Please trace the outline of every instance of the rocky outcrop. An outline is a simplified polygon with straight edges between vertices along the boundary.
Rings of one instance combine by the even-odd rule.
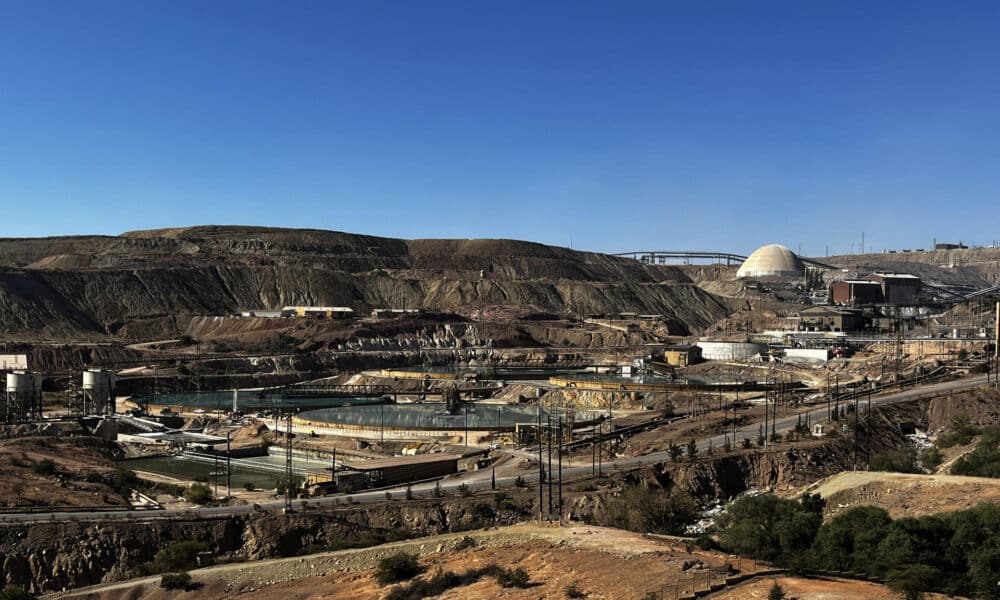
[[[495,512],[491,500],[481,499],[392,503],[316,511],[305,510],[289,515],[258,514],[229,518],[159,521],[140,523],[41,523],[0,527],[1,587],[17,585],[38,593],[57,591],[125,578],[153,559],[157,551],[175,542],[192,540],[203,542],[215,556],[240,558],[252,560],[300,554],[309,549],[313,551],[350,540],[402,534],[430,535],[491,524],[512,524],[526,515],[509,507]]]

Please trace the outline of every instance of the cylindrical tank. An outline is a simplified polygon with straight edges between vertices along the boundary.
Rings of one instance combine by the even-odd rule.
[[[85,399],[90,403],[90,409],[97,414],[102,414],[106,412],[114,412],[114,399],[113,392],[116,380],[114,372],[109,370],[92,369],[83,371],[82,385]]]
[[[701,348],[702,356],[705,360],[746,360],[767,350],[764,344],[740,342],[720,342],[698,341],[697,346]]]
[[[6,381],[6,389],[9,395],[13,396],[19,402],[29,401],[41,396],[42,378],[38,373],[27,371],[14,371],[7,373]]]
[[[7,373],[6,379],[6,401],[5,415],[0,417],[14,421],[41,417],[42,377],[39,373],[28,371],[15,371]]]

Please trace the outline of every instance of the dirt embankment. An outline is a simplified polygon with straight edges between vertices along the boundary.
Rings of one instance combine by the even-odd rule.
[[[640,598],[664,584],[683,582],[704,588],[708,567],[715,568],[717,583],[727,563],[737,564],[729,557],[718,553],[690,550],[677,540],[642,535],[613,529],[584,526],[562,527],[526,524],[498,529],[438,536],[366,549],[313,555],[306,559],[277,560],[196,570],[191,575],[202,586],[186,596],[200,600],[230,598],[269,599],[312,597],[347,600],[383,597],[391,587],[377,585],[373,569],[380,558],[399,551],[417,554],[427,576],[441,570],[460,574],[483,569],[487,565],[525,569],[529,579],[528,588],[501,588],[492,576],[473,577],[458,583],[440,597],[479,600],[498,598],[563,598],[567,587],[574,586],[589,599]],[[125,597],[147,600],[169,597],[156,587],[155,577],[62,595],[56,597],[102,600]],[[756,566],[743,560],[744,572],[754,572]]]
[[[128,505],[128,501],[109,485],[113,481],[115,466],[112,457],[121,452],[116,445],[101,439],[86,436],[58,438],[46,436],[31,436],[0,440],[0,508],[17,510],[51,508],[96,507],[123,507]],[[2,426],[0,430],[0,437],[6,434],[23,435],[23,432],[12,431],[17,426]]]

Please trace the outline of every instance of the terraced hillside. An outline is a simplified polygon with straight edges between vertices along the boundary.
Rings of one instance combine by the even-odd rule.
[[[245,308],[273,308],[285,305],[346,305],[365,312],[374,307],[415,307],[468,314],[479,305],[528,307],[543,312],[580,315],[626,311],[661,314],[687,330],[699,330],[728,313],[725,302],[698,287],[679,268],[643,265],[632,260],[527,242],[504,240],[400,240],[327,231],[227,226],[205,226],[132,232],[117,236],[89,236],[0,240],[0,327],[12,337],[60,339],[116,336],[148,321],[160,322],[182,316],[229,314]]]

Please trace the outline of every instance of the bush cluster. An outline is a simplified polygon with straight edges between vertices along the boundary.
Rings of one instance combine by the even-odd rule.
[[[633,485],[625,488],[619,496],[608,498],[595,516],[597,523],[601,525],[634,531],[675,535],[682,533],[685,526],[693,521],[697,515],[697,508],[689,497],[660,490],[651,489],[643,485]]]
[[[821,525],[822,498],[807,495],[797,502],[763,495],[738,499],[718,521],[720,542],[727,550],[801,571],[841,571],[858,572],[886,579],[892,587],[909,598],[915,598],[925,591],[938,591],[948,594],[1000,600],[1000,535],[1000,504],[983,504],[973,509],[933,516],[892,520],[885,510],[874,507],[855,507]]]

